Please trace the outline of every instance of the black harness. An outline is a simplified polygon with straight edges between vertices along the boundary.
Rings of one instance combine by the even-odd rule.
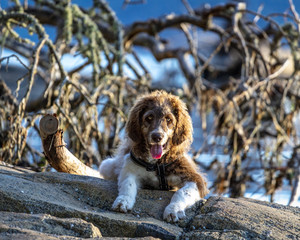
[[[172,189],[172,187],[169,187],[165,174],[165,169],[169,166],[173,164],[175,162],[173,162],[166,164],[157,164],[159,163],[154,164],[148,163],[144,161],[139,158],[136,158],[132,152],[131,150],[130,152],[131,160],[138,165],[142,166],[143,167],[147,169],[145,170],[152,172],[152,171],[156,171],[156,174],[159,180],[159,184],[160,190],[165,190],[167,191]]]

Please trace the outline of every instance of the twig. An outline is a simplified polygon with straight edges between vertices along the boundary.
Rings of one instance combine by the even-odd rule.
[[[298,30],[299,35],[300,33],[300,21],[299,14],[297,12],[293,3],[293,0],[289,0],[290,7],[293,14],[295,18],[295,20],[297,24]]]

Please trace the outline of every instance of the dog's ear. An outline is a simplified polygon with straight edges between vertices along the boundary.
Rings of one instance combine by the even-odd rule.
[[[142,98],[138,100],[135,105],[131,108],[126,126],[126,130],[127,134],[131,140],[135,142],[139,142],[142,141],[143,138],[141,128],[142,121],[142,117],[146,109],[147,105],[145,99]]]
[[[187,109],[186,105],[178,98],[177,97],[175,103],[173,103],[174,111],[173,111],[177,121],[176,126],[172,140],[173,144],[176,145],[181,145],[184,141],[187,147],[192,143],[193,137],[193,130],[192,121]]]

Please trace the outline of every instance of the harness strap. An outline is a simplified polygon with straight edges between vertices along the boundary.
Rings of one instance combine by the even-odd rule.
[[[138,165],[142,166],[142,167],[146,168],[147,171],[156,171],[156,173],[158,177],[160,190],[171,190],[171,189],[168,184],[167,180],[165,176],[165,168],[173,164],[173,162],[166,164],[157,164],[159,163],[154,164],[148,163],[144,161],[139,158],[136,158],[132,152],[131,150],[130,152],[131,160]]]
[[[157,165],[158,164],[154,164],[148,163],[144,161],[139,158],[136,158],[132,152],[131,150],[130,152],[131,160],[136,163],[136,164],[146,168],[147,171],[156,171]]]
[[[170,190],[169,186],[168,185],[167,179],[165,177],[165,164],[157,164],[157,174],[159,177],[159,185],[161,190],[166,190],[166,191]]]

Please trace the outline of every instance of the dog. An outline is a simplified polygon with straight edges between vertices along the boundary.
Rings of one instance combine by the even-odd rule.
[[[113,210],[125,213],[133,209],[138,189],[141,188],[147,188],[165,190],[174,190],[179,189],[174,194],[169,204],[164,211],[163,218],[168,222],[176,222],[185,217],[185,210],[203,197],[208,193],[207,185],[205,179],[197,170],[196,164],[192,160],[187,154],[193,139],[192,135],[193,133],[192,122],[187,110],[186,106],[178,97],[163,91],[157,90],[138,99],[130,111],[126,127],[126,136],[117,150],[115,157],[104,160],[100,166],[100,173],[105,179],[118,180],[118,186],[119,194],[112,206]]]

